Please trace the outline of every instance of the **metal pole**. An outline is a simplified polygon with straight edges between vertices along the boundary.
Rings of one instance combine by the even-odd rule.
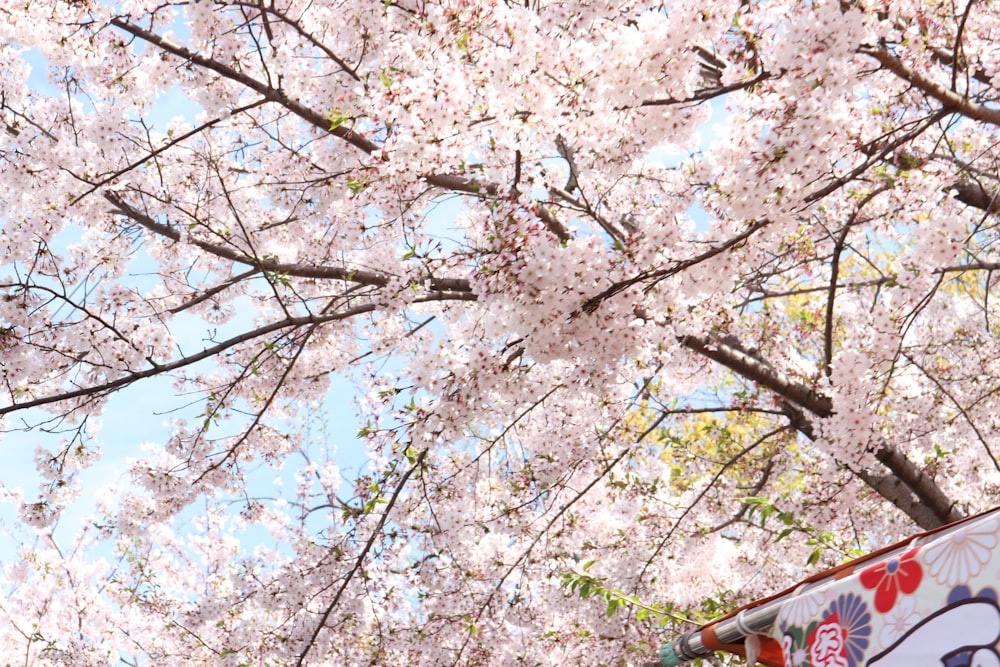
[[[739,642],[748,636],[764,632],[772,626],[782,606],[789,596],[786,596],[754,608],[742,610],[732,617],[719,622],[715,629],[716,635],[719,641],[726,644]],[[700,630],[682,635],[671,642],[662,644],[659,654],[659,666],[674,667],[707,655],[713,651],[703,644]],[[802,588],[802,592],[826,583],[825,579]]]

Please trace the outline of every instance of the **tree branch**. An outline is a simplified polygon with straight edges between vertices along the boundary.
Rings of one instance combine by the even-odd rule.
[[[600,305],[604,301],[639,283],[649,281],[648,289],[660,281],[698,264],[737,246],[746,241],[755,233],[769,224],[769,220],[763,219],[748,226],[743,232],[708,250],[692,258],[681,261],[670,267],[653,271],[647,271],[633,277],[613,283],[609,288],[585,301],[581,308],[582,312],[590,313],[595,311]]]
[[[764,434],[731,457],[722,465],[712,478],[689,505],[685,507],[681,514],[667,533],[659,542],[640,573],[641,580],[648,568],[656,557],[669,542],[688,514],[695,508],[722,477],[729,468],[737,463],[743,457],[771,438],[789,430],[787,425],[782,425]]]
[[[689,104],[713,99],[740,90],[749,89],[772,77],[769,72],[763,71],[752,79],[723,86],[698,90],[691,97],[680,99],[670,97],[647,100],[640,103],[638,107],[673,106],[671,105]]]
[[[226,118],[220,116],[204,123],[185,133],[169,140],[159,147],[151,150],[140,159],[133,162],[124,167],[113,172],[94,184],[82,194],[73,197],[70,205],[74,205],[92,193],[123,175],[142,165],[191,137],[213,127]],[[228,115],[233,115],[247,111],[261,105],[265,100],[259,99],[253,102],[231,110]]]
[[[1000,109],[991,108],[973,103],[968,98],[944,87],[930,79],[910,69],[901,61],[884,48],[862,47],[859,52],[875,59],[884,67],[902,79],[941,103],[944,109],[960,114],[968,118],[995,125],[1000,125]]]
[[[773,391],[780,396],[820,417],[828,417],[834,413],[832,400],[801,384],[793,381],[780,373],[769,364],[750,354],[732,337],[723,342],[697,336],[685,336],[680,338],[681,345],[704,356]]]
[[[952,521],[942,521],[927,505],[923,504],[918,496],[913,493],[911,489],[893,474],[877,475],[870,471],[852,469],[851,472],[882,497],[892,504],[905,514],[918,526],[926,530],[931,530]]]
[[[715,341],[695,336],[685,336],[680,339],[681,345],[715,361],[746,378],[772,390],[782,399],[786,413],[795,427],[810,439],[815,437],[814,425],[801,410],[805,410],[821,418],[832,416],[835,410],[831,399],[783,375],[766,362],[750,354],[734,339]],[[851,470],[880,495],[908,515],[922,528],[929,529],[961,519],[964,515],[937,485],[933,479],[890,444],[884,441],[875,442],[875,458],[892,472],[893,477],[906,487],[908,493],[903,493],[897,485],[867,471]]]
[[[326,622],[352,579],[360,570],[376,539],[381,533],[389,514],[400,496],[407,482],[412,475],[423,464],[428,450],[423,448],[412,464],[401,477],[375,527],[371,532],[364,546],[358,555],[353,566],[344,577],[333,598],[322,614],[320,620],[296,661],[296,667],[302,666],[309,651],[315,643]]]
[[[376,305],[367,304],[334,313],[290,318],[283,319],[240,334],[189,356],[180,358],[165,364],[153,364],[145,370],[131,372],[117,379],[98,385],[89,386],[0,407],[0,416],[20,410],[37,407],[91,395],[100,395],[121,389],[143,379],[171,372],[216,356],[237,345],[283,329],[313,324],[320,324],[339,320],[374,311]]]
[[[237,0],[233,4],[259,11],[266,27],[266,16],[271,15],[292,29],[298,34],[319,49],[334,62],[347,74],[356,81],[362,81],[355,69],[350,66],[317,38],[305,30],[300,23],[275,7],[273,3],[266,5],[260,0]]]
[[[115,212],[126,216],[148,230],[177,242],[187,242],[217,257],[246,265],[261,271],[305,278],[328,279],[379,287],[385,286],[394,276],[385,273],[303,263],[290,263],[264,259],[245,254],[233,248],[203,240],[183,236],[181,232],[167,224],[161,223],[122,200],[116,193],[106,192],[103,197],[115,207]],[[466,292],[471,294],[471,287],[468,280],[459,278],[439,278],[427,276],[428,285],[431,290],[453,292]]]
[[[230,80],[238,82],[262,95],[266,100],[279,104],[304,120],[322,130],[340,138],[368,154],[378,151],[378,145],[352,130],[342,126],[333,127],[330,120],[299,102],[290,98],[283,92],[253,78],[233,68],[201,55],[183,46],[177,44],[155,33],[120,18],[113,18],[110,23],[120,29],[184,60],[214,72]]]
[[[278,104],[322,131],[339,137],[367,154],[376,153],[381,147],[354,131],[343,126],[334,126],[329,119],[290,97],[282,91],[257,80],[233,68],[206,57],[164,38],[157,34],[120,18],[113,18],[111,24],[171,54],[216,73],[227,79],[240,83],[262,95],[265,100]],[[427,183],[441,188],[473,194],[484,194],[496,197],[500,189],[496,184],[479,182],[459,176],[440,174],[430,174],[423,177]],[[570,235],[563,225],[548,211],[538,204],[536,212],[558,238],[562,241],[568,240]]]

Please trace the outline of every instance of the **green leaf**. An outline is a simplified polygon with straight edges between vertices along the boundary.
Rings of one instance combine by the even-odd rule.
[[[346,122],[353,119],[350,115],[338,110],[333,110],[325,117],[331,122],[330,130],[332,131],[344,124]]]
[[[618,609],[622,604],[621,600],[617,598],[609,596],[607,600],[607,616],[609,617],[613,616]]]
[[[349,188],[353,195],[357,195],[367,187],[367,180],[361,180],[349,177],[347,181],[348,188]]]

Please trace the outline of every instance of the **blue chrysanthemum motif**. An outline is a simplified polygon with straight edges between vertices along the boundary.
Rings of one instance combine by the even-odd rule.
[[[869,645],[872,631],[872,618],[867,605],[863,598],[853,593],[839,596],[830,606],[830,615],[837,614],[840,623],[846,632],[845,642],[849,661],[851,667],[858,667],[863,664],[865,653]]]

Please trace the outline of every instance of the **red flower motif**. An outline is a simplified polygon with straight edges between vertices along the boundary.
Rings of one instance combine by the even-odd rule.
[[[874,608],[881,613],[886,613],[891,610],[900,594],[911,594],[917,589],[922,579],[922,569],[916,558],[917,549],[915,548],[898,557],[877,563],[863,570],[860,575],[860,582],[867,589],[875,589]]]

